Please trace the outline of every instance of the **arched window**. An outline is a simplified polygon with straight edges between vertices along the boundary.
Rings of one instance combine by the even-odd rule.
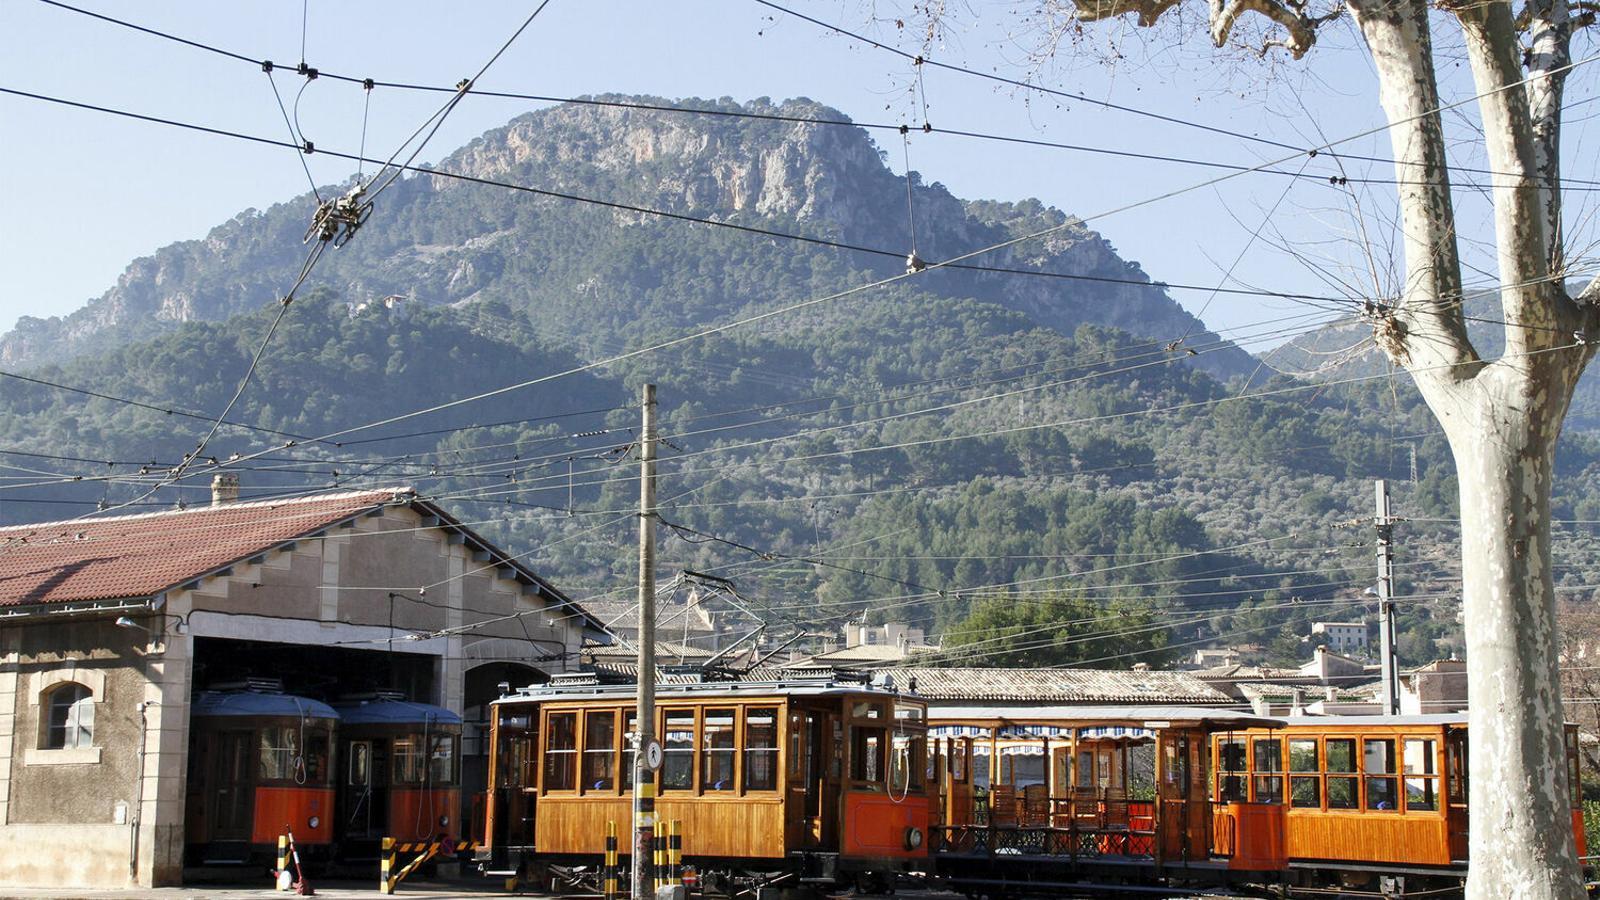
[[[48,704],[48,718],[43,749],[78,749],[91,747],[93,742],[94,700],[91,690],[83,684],[68,681],[59,685],[50,692]]]

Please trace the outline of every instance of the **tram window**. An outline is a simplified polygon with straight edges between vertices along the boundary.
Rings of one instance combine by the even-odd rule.
[[[1081,787],[1088,787],[1093,785],[1093,761],[1094,755],[1092,751],[1079,751],[1077,755],[1077,767],[1075,785]]]
[[[664,740],[664,760],[661,772],[661,785],[664,790],[692,790],[694,775],[694,712],[690,710],[668,712],[665,717]]]
[[[1355,740],[1346,738],[1334,739],[1329,738],[1324,743],[1327,776],[1326,791],[1328,808],[1333,809],[1354,809],[1358,807],[1358,793],[1356,771]],[[1346,777],[1337,773],[1350,773]]]
[[[852,704],[851,718],[861,719],[878,720],[885,718],[885,711],[882,703],[867,701],[857,701]]]
[[[634,770],[637,763],[634,758],[634,751],[637,746],[638,737],[637,714],[633,712],[626,712],[624,718],[624,736],[623,745],[631,751],[623,755],[620,776],[621,787],[623,791],[631,791],[633,786]]]
[[[1253,740],[1254,772],[1255,803],[1279,804],[1283,803],[1283,775],[1269,773],[1281,773],[1283,769],[1283,745],[1279,739],[1272,738]]]
[[[1242,738],[1228,738],[1218,741],[1218,778],[1217,799],[1222,802],[1242,801],[1246,800],[1246,775],[1248,760],[1245,742]]]
[[[617,715],[611,710],[587,712],[585,716],[583,767],[583,783],[585,790],[611,791],[614,785],[617,759],[615,725]]]
[[[788,758],[789,774],[798,780],[806,771],[804,764],[806,755],[803,751],[805,722],[804,717],[797,712],[791,714],[789,718],[789,731],[788,735],[789,753]]]
[[[1177,737],[1166,743],[1164,748],[1165,756],[1164,774],[1167,784],[1176,786],[1187,794],[1189,783],[1189,739],[1185,737]]]
[[[575,788],[577,745],[577,713],[549,714],[545,752],[544,785],[545,791],[569,791]]]
[[[357,742],[350,745],[350,753],[348,783],[354,786],[365,786],[370,785],[370,753],[371,745],[367,742]]]
[[[413,784],[423,782],[424,760],[421,736],[417,734],[409,734],[395,739],[393,743],[393,759],[392,776],[395,784]]]
[[[890,776],[889,785],[892,793],[902,794],[912,788],[911,780],[914,770],[912,754],[912,739],[906,735],[893,735],[891,742],[891,749],[889,769]]]
[[[731,709],[706,709],[702,729],[703,761],[702,784],[706,791],[730,791],[735,789],[734,768],[736,753],[735,712]]]
[[[747,709],[745,720],[744,769],[745,790],[774,790],[777,786],[778,747],[777,740],[777,710],[769,708]]]
[[[433,782],[441,784],[453,783],[456,779],[455,761],[458,736],[450,734],[433,735],[429,756],[430,777]]]
[[[1288,743],[1290,773],[1308,773],[1290,775],[1290,805],[1297,808],[1321,808],[1318,747],[1316,739],[1291,739]]]
[[[884,729],[870,728],[854,728],[853,733],[851,778],[859,782],[869,782],[871,787],[880,787],[883,780],[885,768],[886,737]]]
[[[299,726],[266,726],[259,732],[259,777],[263,780],[281,780],[295,778],[299,753]]]
[[[1363,743],[1363,770],[1367,776],[1365,783],[1366,793],[1365,809],[1384,811],[1398,809],[1396,779],[1392,776],[1395,771],[1395,742],[1391,739],[1365,739]]]
[[[1451,803],[1465,803],[1467,798],[1467,743],[1465,733],[1459,730],[1447,731],[1446,750],[1446,771],[1448,796]]]
[[[1407,737],[1404,742],[1404,757],[1406,810],[1430,811],[1438,809],[1439,782],[1436,759],[1438,743],[1433,739]]]
[[[329,776],[328,765],[330,737],[328,729],[318,728],[310,731],[306,738],[306,751],[304,761],[304,776],[306,781],[316,783],[328,780]]]

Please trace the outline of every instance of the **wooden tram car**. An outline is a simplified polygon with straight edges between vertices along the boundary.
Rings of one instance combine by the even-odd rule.
[[[677,685],[660,688],[656,729],[664,748],[656,816],[682,821],[684,857],[710,892],[732,894],[735,886],[851,882],[883,886],[900,872],[923,872],[970,897],[1197,890],[1217,886],[1278,896],[1441,896],[1460,891],[1467,873],[1465,715],[1270,717],[1202,706],[926,706],[916,696],[835,675],[831,678]],[[567,678],[495,701],[484,867],[537,875],[596,871],[609,821],[616,823],[625,853],[629,834],[634,686],[573,683]],[[1578,798],[1576,729],[1568,725],[1568,773],[1578,854],[1585,852]]]
[[[655,730],[664,752],[657,778],[656,817],[681,822],[683,857],[707,890],[731,893],[734,885],[880,881],[890,873],[928,868],[926,840],[934,795],[927,773],[925,706],[920,700],[863,680],[829,677],[775,682],[718,682],[660,686]],[[609,823],[615,823],[626,854],[631,813],[635,687],[559,680],[523,690],[494,702],[485,868],[543,877],[599,868]]]
[[[334,839],[335,792],[333,783],[332,754],[339,715],[333,708],[315,699],[257,689],[202,691],[195,696],[190,708],[191,736],[186,803],[186,854],[192,864],[244,863],[273,857],[285,825],[289,825],[302,854],[326,854]]]
[[[462,726],[461,717],[443,707],[408,701],[396,693],[338,700],[340,757],[338,839],[341,856],[374,856],[380,840],[386,836],[404,842],[460,834],[459,754]]]

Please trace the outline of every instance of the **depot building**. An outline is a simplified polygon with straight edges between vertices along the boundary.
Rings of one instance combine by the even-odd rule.
[[[242,708],[288,710],[291,785],[321,776],[331,783],[358,776],[351,759],[339,759],[336,745],[316,756],[319,710],[351,697],[380,698],[428,710],[426,720],[461,731],[449,772],[464,799],[483,791],[488,750],[483,710],[508,684],[529,685],[576,667],[584,641],[603,640],[598,621],[535,572],[531,560],[496,548],[440,506],[405,488],[315,494],[292,499],[239,502],[237,482],[220,477],[210,507],[0,528],[0,859],[0,886],[116,888],[180,883],[194,833],[232,817],[274,815],[210,788],[200,795],[191,784],[196,721]],[[225,760],[204,763],[257,773],[285,750],[239,737]],[[472,810],[464,807],[436,816],[464,836]],[[337,779],[317,774],[318,765],[334,769]]]

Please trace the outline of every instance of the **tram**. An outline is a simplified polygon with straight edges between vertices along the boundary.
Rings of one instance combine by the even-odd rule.
[[[240,684],[198,693],[190,704],[191,736],[186,803],[186,855],[190,864],[248,863],[273,858],[279,837],[289,825],[302,855],[326,855],[334,840],[335,791],[333,781],[332,756],[339,715],[331,706],[316,700],[284,693],[265,683]]]
[[[709,892],[731,894],[740,887],[848,883],[881,885],[895,873],[928,870],[928,822],[936,800],[926,747],[926,704],[887,683],[833,674],[827,677],[662,685],[657,691],[655,731],[663,750],[657,781],[656,817],[681,823],[683,857]],[[577,883],[578,874],[599,869],[609,822],[614,823],[625,847],[630,834],[635,687],[560,676],[549,684],[525,688],[494,702],[484,869],[525,875],[538,882]]]
[[[1431,897],[1460,895],[1467,872],[1467,721],[1465,715],[1276,717],[1198,706],[929,705],[892,684],[837,673],[778,680],[663,685],[658,691],[656,731],[665,749],[658,775],[657,818],[682,822],[684,858],[708,893],[731,895],[759,887],[891,886],[901,874],[919,873],[968,896],[1012,897],[1222,889],[1273,896]],[[528,876],[552,887],[581,885],[599,871],[608,822],[615,824],[627,855],[630,814],[634,687],[578,674],[519,691],[494,702],[486,844],[478,858],[485,871]],[[1577,854],[1586,854],[1579,806],[1576,729],[1566,727]]]
[[[340,717],[339,744],[341,761],[337,837],[342,857],[372,857],[381,839],[387,836],[405,842],[460,834],[459,754],[462,719],[447,708],[405,700],[401,694],[383,693],[342,699],[333,704]]]

